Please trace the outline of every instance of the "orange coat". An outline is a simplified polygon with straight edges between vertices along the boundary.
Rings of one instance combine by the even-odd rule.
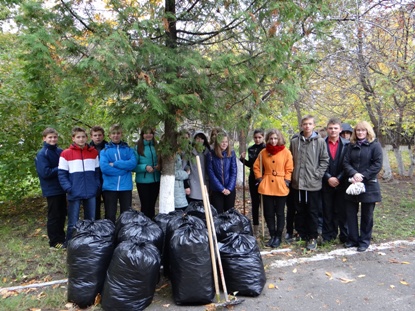
[[[258,156],[253,167],[256,180],[257,179],[262,177],[263,179],[259,185],[258,192],[261,194],[272,196],[287,196],[289,192],[289,189],[286,184],[285,180],[291,181],[291,177],[293,169],[293,161],[291,152],[286,148],[274,155],[269,154],[266,149],[263,149]],[[262,157],[263,173],[261,177],[260,162],[260,157]]]

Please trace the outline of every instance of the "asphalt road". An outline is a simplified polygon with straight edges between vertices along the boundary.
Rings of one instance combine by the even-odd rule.
[[[260,310],[280,310],[284,311],[303,310],[350,310],[377,311],[382,310],[395,311],[415,310],[415,241],[397,241],[389,244],[373,245],[364,253],[359,253],[352,249],[340,249],[327,253],[320,253],[302,258],[291,258],[289,250],[280,250],[274,253],[263,253],[263,260],[266,270],[267,282],[261,294],[256,298],[244,297],[239,298],[245,300],[240,304],[231,308],[231,310],[249,311]],[[156,293],[153,302],[146,310],[192,311],[197,310],[214,310],[213,306],[179,306],[175,305],[170,295]],[[229,310],[222,308],[217,308],[217,310]]]

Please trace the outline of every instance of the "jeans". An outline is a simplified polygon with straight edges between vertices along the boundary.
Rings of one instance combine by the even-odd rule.
[[[71,200],[68,201],[68,215],[67,232],[67,236],[66,241],[68,242],[72,237],[73,229],[79,218],[81,202],[84,209],[84,219],[91,220],[95,220],[95,208],[96,208],[95,204],[96,200],[95,196],[89,199]]]

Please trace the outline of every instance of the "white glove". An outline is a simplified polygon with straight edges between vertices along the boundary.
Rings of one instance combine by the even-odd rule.
[[[352,184],[347,188],[346,193],[350,195],[358,195],[365,192],[365,185],[361,182],[357,182]]]

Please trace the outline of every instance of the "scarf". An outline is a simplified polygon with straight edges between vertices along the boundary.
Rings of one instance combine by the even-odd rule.
[[[277,153],[285,148],[285,146],[283,145],[272,146],[271,144],[267,144],[266,147],[267,152],[272,155],[278,154]]]
[[[357,144],[360,146],[365,142],[368,140],[365,138],[361,140],[357,140]]]

